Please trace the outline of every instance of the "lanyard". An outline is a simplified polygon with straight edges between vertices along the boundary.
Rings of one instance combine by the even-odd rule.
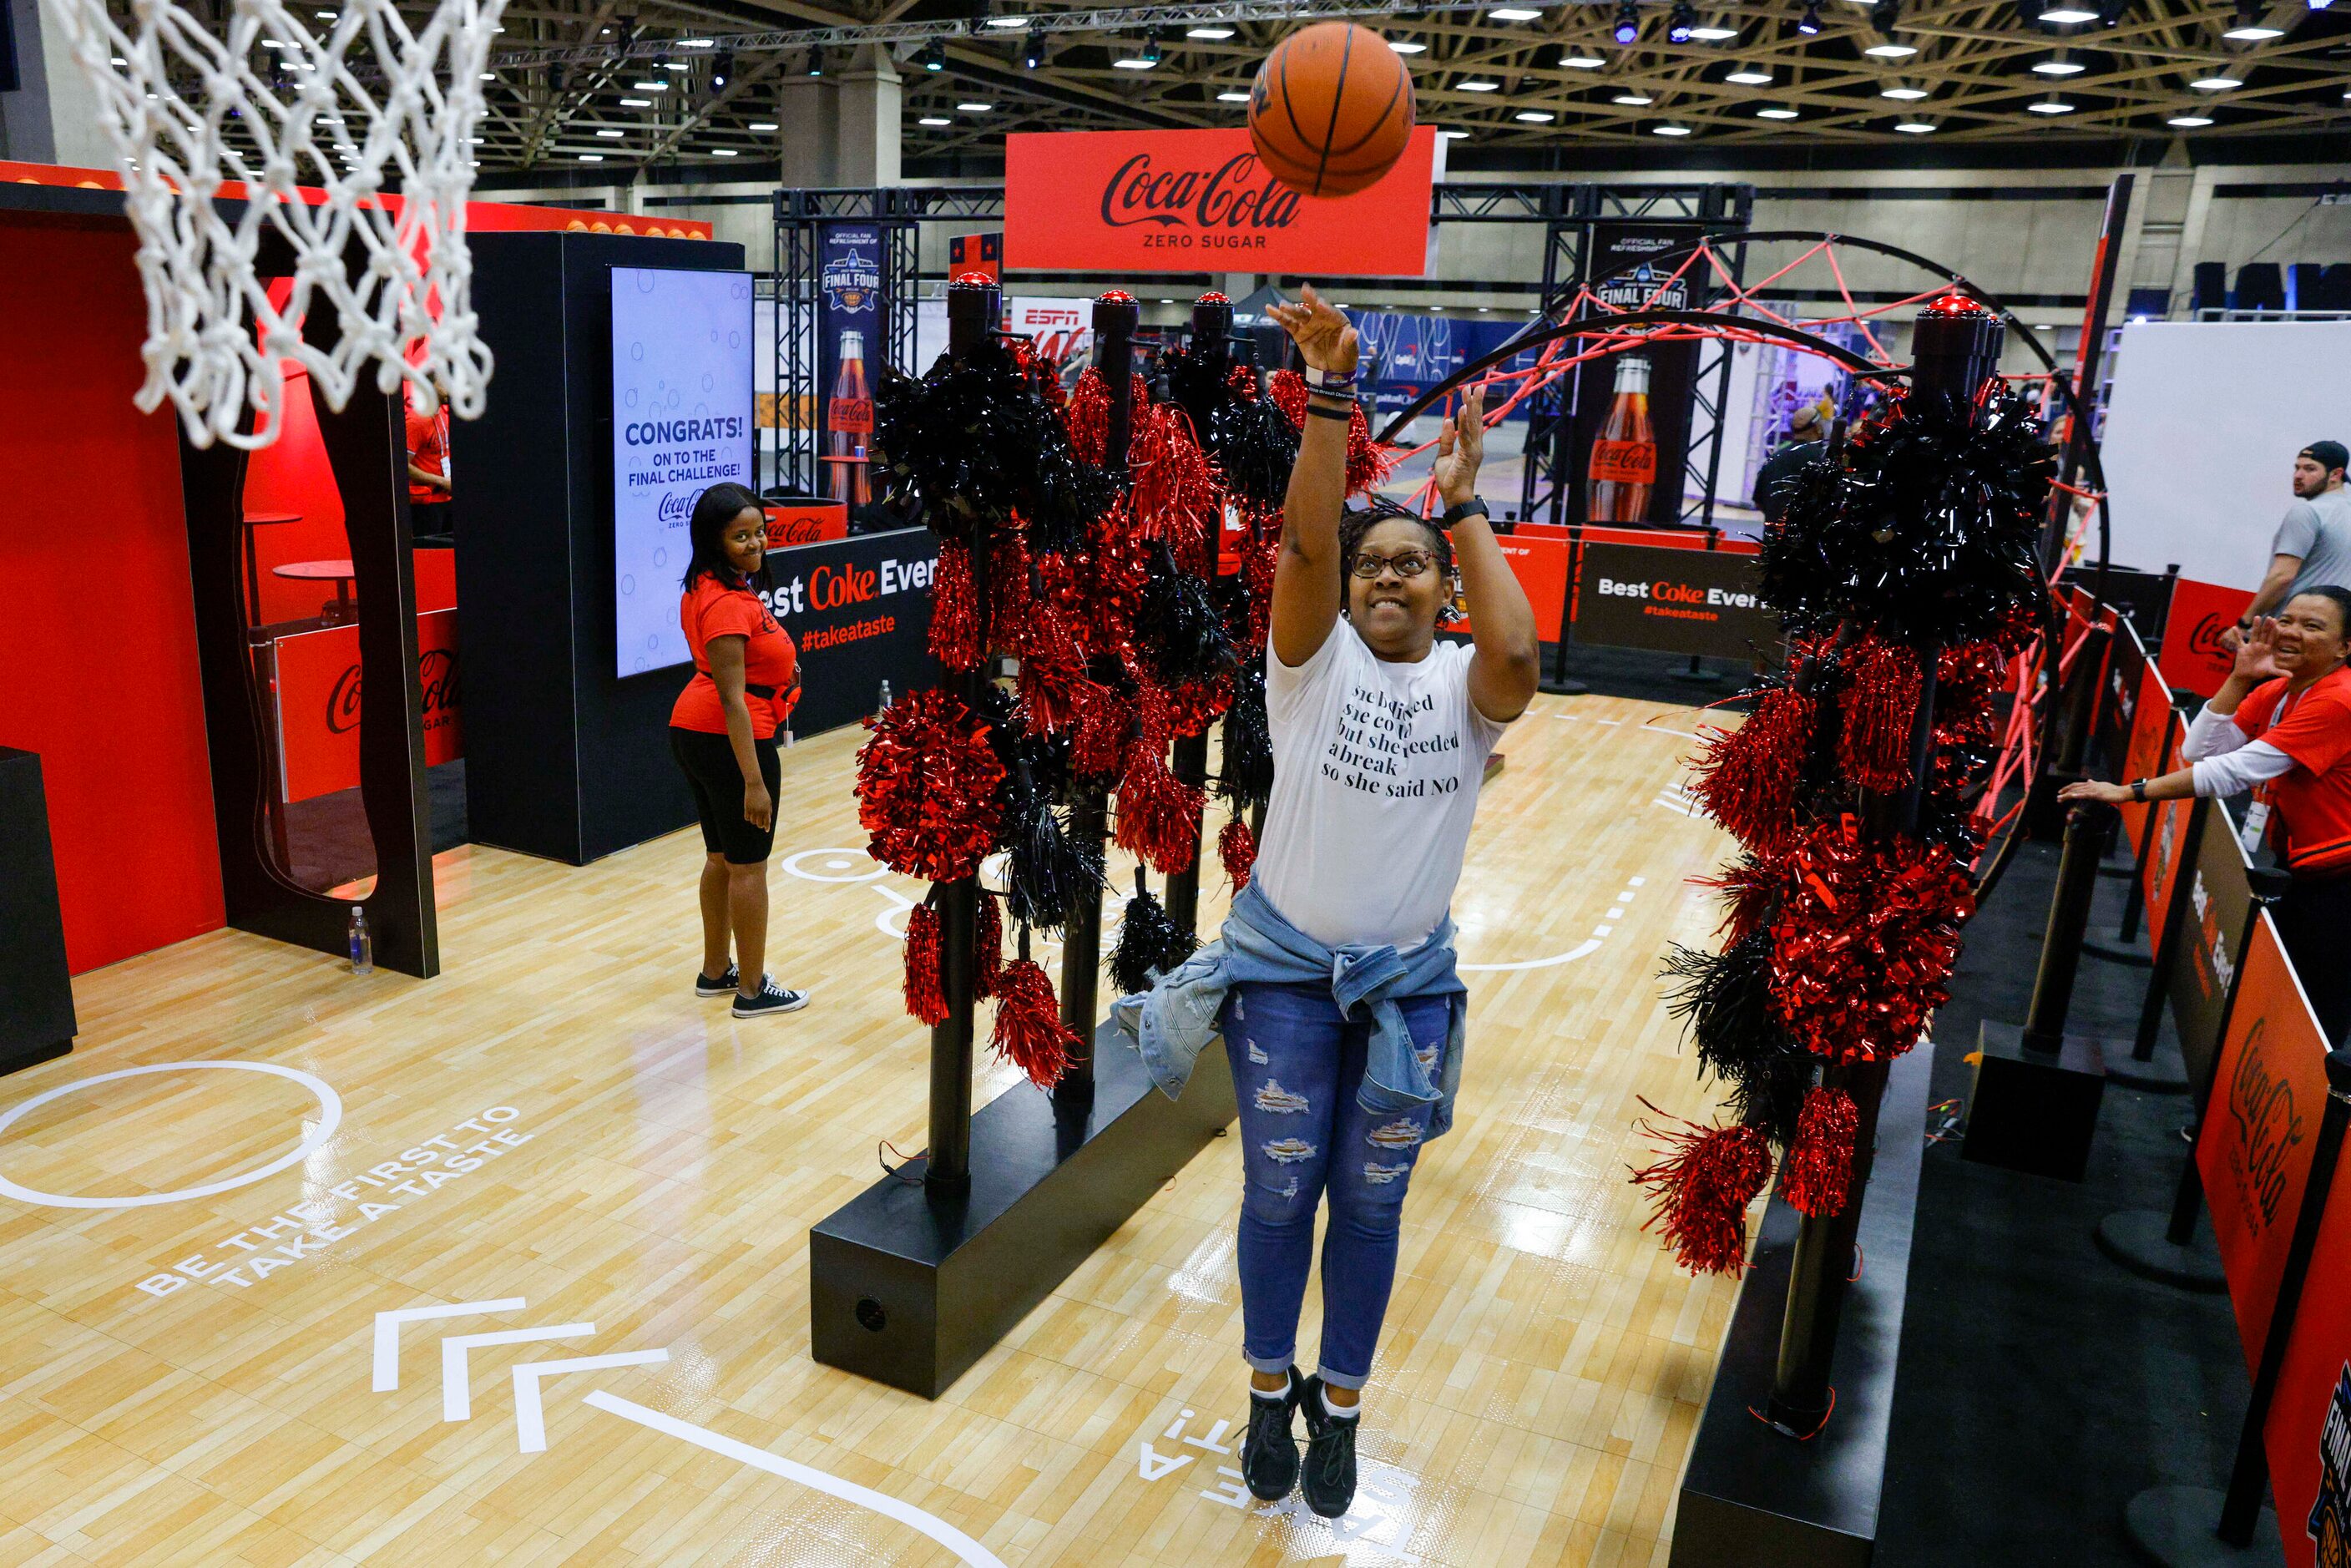
[[[2264,780],[2255,786],[2239,841],[2248,855],[2256,854],[2262,847],[2270,823],[2273,780]],[[2283,694],[2262,727],[2262,733],[2252,738],[2259,740],[2285,718],[2295,703],[2308,692]],[[2281,844],[2281,859],[2284,857],[2284,847]]]

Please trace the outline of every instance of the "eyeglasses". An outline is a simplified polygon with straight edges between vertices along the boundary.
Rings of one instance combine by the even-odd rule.
[[[1351,570],[1353,577],[1367,580],[1377,579],[1384,570],[1392,569],[1398,577],[1405,579],[1416,578],[1433,566],[1433,557],[1428,551],[1408,550],[1390,558],[1360,551],[1353,559]]]

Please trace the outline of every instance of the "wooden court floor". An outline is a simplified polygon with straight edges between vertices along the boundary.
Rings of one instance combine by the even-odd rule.
[[[1507,768],[1488,785],[1457,908],[1474,1012],[1458,1127],[1423,1155],[1406,1211],[1401,1276],[1367,1402],[1357,1508],[1334,1528],[1302,1509],[1248,1507],[1234,1469],[1244,1400],[1234,1244],[1239,1166],[1230,1141],[1215,1143],[942,1399],[933,1404],[817,1366],[808,1355],[806,1228],[876,1177],[881,1140],[910,1153],[924,1140],[927,1035],[899,1009],[899,931],[919,888],[865,858],[849,789],[853,730],[788,751],[774,883],[775,971],[815,998],[803,1014],[739,1024],[692,993],[698,837],[680,832],[580,870],[475,848],[440,858],[444,976],[353,977],[325,957],[224,932],[81,977],[79,1049],[0,1084],[0,1563],[1085,1564],[1663,1564],[1677,1482],[1733,1297],[1728,1286],[1683,1279],[1641,1227],[1635,1095],[1696,1115],[1706,1106],[1654,979],[1664,946],[1712,926],[1702,875],[1726,847],[1677,791],[1694,711],[1590,696],[1544,699],[1506,737]],[[978,1098],[1006,1091],[1014,1074],[988,1062]],[[379,1318],[434,1304],[460,1309],[441,1318]]]

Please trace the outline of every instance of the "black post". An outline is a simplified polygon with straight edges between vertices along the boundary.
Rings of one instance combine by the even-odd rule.
[[[968,1190],[975,1009],[974,991],[979,884],[976,875],[938,888],[942,934],[942,980],[949,1016],[932,1030],[928,1155],[924,1183],[933,1193],[958,1193]],[[996,330],[1001,308],[998,287],[976,274],[951,282],[948,293],[949,354],[959,357],[969,354]],[[973,705],[989,674],[985,655],[979,666],[969,674],[946,673],[943,685]],[[987,603],[987,539],[976,531],[971,548],[975,595],[981,607]]]
[[[2239,1548],[2251,1544],[2268,1481],[2263,1431],[2290,1343],[2346,1129],[2351,1124],[2351,1051],[2330,1051],[2326,1061],[2328,1091],[2320,1128],[2252,1391],[2218,1531],[2220,1540]]]
[[[1124,290],[1109,290],[1097,298],[1092,313],[1097,367],[1110,397],[1102,465],[1123,491],[1126,484],[1126,458],[1132,433],[1133,338],[1139,322],[1139,303]],[[1083,900],[1065,927],[1060,1004],[1062,1022],[1082,1040],[1092,1042],[1096,1032],[1101,954],[1101,900]],[[1105,792],[1097,785],[1079,784],[1072,787],[1069,830],[1072,837],[1099,845],[1106,832]],[[1090,1049],[1081,1059],[1073,1060],[1054,1090],[1057,1099],[1092,1096],[1093,1063]]]
[[[2032,999],[2022,1032],[2024,1049],[2052,1055],[2062,1051],[2066,1019],[2096,886],[2096,867],[2113,813],[2112,807],[2085,802],[2074,804],[2068,815],[2056,890],[2052,903]]]
[[[2092,619],[2077,652],[2074,683],[2067,693],[2068,707],[2066,727],[2060,754],[2052,770],[2069,779],[2082,778],[2089,742],[2095,731],[2105,691],[2104,670],[2111,632],[2097,617],[2104,607],[2093,605]]]
[[[1847,1201],[1837,1215],[1802,1218],[1795,1241],[1773,1386],[1767,1404],[1767,1417],[1783,1430],[1808,1437],[1823,1424],[1835,1399],[1830,1380],[1846,1291],[1855,1271],[1855,1243],[1876,1141],[1878,1112],[1891,1062],[1881,1061],[1827,1068],[1822,1082],[1852,1093],[1860,1115]],[[1999,318],[1981,305],[1953,293],[1922,310],[1914,328],[1913,396],[1970,399],[1997,368],[2003,331]],[[1874,835],[1916,832],[1918,785],[1931,766],[1935,652],[1927,649],[1920,657],[1926,674],[1911,739],[1911,785],[1891,800],[1880,796],[1865,811]]]
[[[1196,299],[1192,314],[1192,349],[1219,378],[1229,363],[1233,308],[1228,299],[1221,293],[1210,293]],[[1201,823],[1196,825],[1190,862],[1167,876],[1165,908],[1176,926],[1196,933],[1201,851],[1200,837],[1206,816],[1204,804]],[[1207,737],[1205,727],[1198,735],[1176,737],[1169,763],[1174,776],[1187,786],[1204,788],[1207,777]]]
[[[2252,898],[2235,952],[2236,958],[2220,1009],[2209,1065],[2192,1091],[2198,1140],[2206,1123],[2223,1045],[2231,1022],[2245,967],[2243,958],[2263,912],[2284,895],[2290,880],[2286,873],[2273,868],[2255,868],[2248,873]],[[2187,1245],[2194,1237],[2197,1214],[2202,1204],[2200,1172],[2192,1146],[2178,1183],[2168,1237],[2175,1245]],[[2183,867],[2183,875],[2193,875],[2190,868]]]

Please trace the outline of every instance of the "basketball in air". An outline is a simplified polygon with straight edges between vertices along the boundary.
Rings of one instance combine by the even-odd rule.
[[[1405,63],[1378,33],[1354,23],[1333,20],[1308,26],[1286,37],[1264,60],[1253,85],[1247,116],[1257,156],[1278,181],[1307,196],[1335,197],[1360,192],[1383,177],[1405,151],[1416,123],[1414,87]]]

